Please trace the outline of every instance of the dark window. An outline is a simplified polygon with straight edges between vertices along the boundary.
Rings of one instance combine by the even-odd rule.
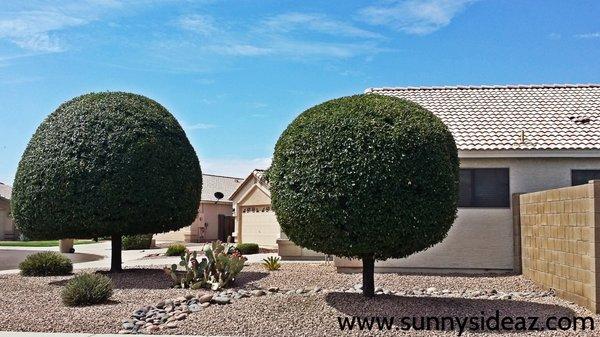
[[[509,168],[486,168],[484,169],[460,169],[459,190],[459,207],[510,207],[509,172]]]
[[[571,172],[572,186],[585,184],[589,182],[589,180],[600,180],[600,170],[572,170]]]

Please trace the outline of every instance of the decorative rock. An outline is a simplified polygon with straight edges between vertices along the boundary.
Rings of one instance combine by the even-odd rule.
[[[182,320],[187,318],[187,314],[186,313],[182,313],[176,316],[175,317],[176,320]]]
[[[230,302],[230,298],[225,296],[215,296],[217,297],[213,297],[213,301],[218,304],[229,304]]]
[[[129,334],[132,332],[129,330],[122,330],[118,331],[118,334]]]
[[[135,324],[130,322],[126,322],[122,324],[123,329],[128,330],[132,330],[135,326]]]
[[[300,288],[296,290],[296,294],[303,294],[304,293],[304,289]]]
[[[252,295],[258,297],[262,296],[266,294],[264,290],[260,290],[260,289],[258,290],[253,290],[251,291]]]
[[[213,299],[213,295],[207,294],[200,296],[199,298],[199,303],[204,303],[209,302]]]
[[[195,297],[191,294],[186,294],[185,297],[186,300],[190,300]]]
[[[279,288],[277,287],[271,287],[267,289],[269,290],[267,291],[272,292],[279,292]]]
[[[437,292],[437,288],[433,287],[428,288],[426,290],[427,294],[432,294],[436,292]]]
[[[156,308],[163,309],[165,307],[165,303],[164,301],[160,301],[162,302],[158,302],[156,305]]]
[[[196,312],[201,310],[201,306],[197,304],[192,304],[188,307],[191,312]]]
[[[210,306],[212,304],[209,302],[203,302],[205,303],[201,303],[200,305],[202,308],[206,308]]]
[[[320,287],[316,286],[313,290],[315,293],[319,292],[323,289]]]
[[[170,322],[165,325],[168,328],[177,328],[178,324],[177,326],[177,323],[173,322]]]

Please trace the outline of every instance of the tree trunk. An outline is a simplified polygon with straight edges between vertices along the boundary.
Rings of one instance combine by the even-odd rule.
[[[111,235],[111,267],[110,272],[122,272],[122,237],[119,233],[119,235]]]
[[[364,255],[362,260],[363,264],[362,274],[363,284],[362,290],[365,297],[374,297],[374,258],[372,254],[368,255]]]

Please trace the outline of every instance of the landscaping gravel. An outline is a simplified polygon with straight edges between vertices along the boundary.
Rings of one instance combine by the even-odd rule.
[[[540,316],[543,320],[550,316],[593,316],[597,323],[599,317],[580,307],[557,298],[520,276],[435,276],[380,274],[375,277],[378,295],[373,299],[366,299],[361,295],[360,274],[338,274],[330,264],[284,264],[280,271],[268,272],[259,265],[246,266],[238,278],[234,288],[217,293],[170,288],[170,280],[159,267],[144,269],[129,269],[121,274],[109,274],[115,285],[114,294],[109,304],[73,308],[65,307],[60,300],[60,290],[69,277],[24,278],[17,275],[0,275],[0,330],[19,331],[111,333],[201,334],[206,335],[274,336],[387,335],[429,336],[433,335],[456,336],[457,331],[380,331],[360,332],[356,327],[352,332],[340,331],[338,317],[361,316],[418,316],[482,316],[493,316],[497,309],[504,316]],[[600,334],[588,331],[536,332],[525,335],[564,336],[591,336]],[[467,332],[463,335],[480,336],[492,335],[499,332]],[[501,332],[505,336],[524,334]]]

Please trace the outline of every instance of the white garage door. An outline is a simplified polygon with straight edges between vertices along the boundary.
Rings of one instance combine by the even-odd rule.
[[[277,246],[276,240],[279,239],[280,233],[280,227],[276,219],[275,213],[271,210],[270,206],[245,206],[242,210],[242,227],[241,231],[242,237],[242,242],[247,243],[256,243],[261,246]]]

